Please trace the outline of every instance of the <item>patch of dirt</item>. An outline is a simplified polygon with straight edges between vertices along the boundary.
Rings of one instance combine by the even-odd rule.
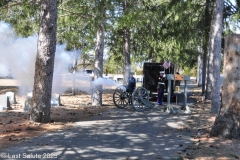
[[[7,147],[11,146],[31,138],[36,137],[46,132],[65,129],[72,126],[74,122],[89,120],[94,116],[106,111],[112,108],[116,108],[113,103],[112,98],[113,90],[109,90],[103,93],[103,107],[91,107],[91,96],[82,92],[77,92],[75,96],[72,96],[70,92],[61,95],[61,102],[62,106],[51,107],[51,122],[46,124],[36,123],[31,123],[29,120],[29,112],[23,112],[23,105],[25,100],[25,96],[18,96],[18,88],[0,88],[0,94],[4,94],[8,91],[16,92],[16,104],[12,105],[13,110],[11,110],[0,112],[0,150]],[[204,102],[201,99],[200,92],[200,88],[195,88],[194,93],[190,98],[196,99],[196,103],[194,106],[190,106],[192,113],[187,121],[188,127],[179,128],[182,130],[186,129],[193,133],[194,136],[190,137],[192,142],[188,147],[183,147],[181,151],[177,152],[175,156],[185,160],[191,159],[200,160],[229,160],[240,159],[240,140],[233,139],[231,140],[218,137],[210,137],[209,132],[215,120],[215,115],[210,114],[210,101]]]
[[[60,96],[61,106],[55,106],[51,108],[51,122],[45,124],[41,123],[34,123],[29,121],[29,112],[24,112],[23,109],[26,96],[18,96],[18,88],[13,88],[5,87],[0,89],[0,94],[4,94],[9,91],[14,92],[16,96],[16,104],[11,104],[12,110],[8,110],[0,112],[0,150],[5,148],[16,144],[31,138],[37,137],[46,132],[50,132],[56,130],[66,129],[71,126],[77,121],[82,121],[89,120],[95,115],[101,114],[105,111],[113,107],[116,108],[113,104],[112,97],[113,91],[109,90],[105,91],[103,95],[103,107],[91,107],[91,96],[85,93],[80,91],[76,92],[76,96],[72,96],[70,92],[68,92]]]
[[[240,140],[232,139],[226,139],[219,137],[209,137],[209,133],[214,123],[216,117],[214,114],[210,114],[211,104],[210,106],[210,101],[203,102],[201,95],[200,88],[196,88],[194,94],[189,98],[194,98],[196,101],[195,105],[191,109],[192,113],[189,120],[187,121],[188,125],[188,128],[182,128],[187,129],[192,132],[194,136],[191,137],[191,140],[193,143],[186,147],[183,147],[181,151],[175,154],[182,159],[186,160],[190,159],[199,160],[231,160],[240,159]]]

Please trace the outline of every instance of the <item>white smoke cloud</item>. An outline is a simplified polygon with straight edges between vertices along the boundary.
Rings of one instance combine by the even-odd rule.
[[[32,91],[34,81],[35,63],[37,51],[37,41],[38,37],[37,35],[33,35],[26,38],[21,37],[17,37],[15,32],[10,24],[0,21],[0,76],[7,76],[11,74],[14,78],[21,82],[20,90],[22,94],[26,94]],[[86,92],[91,93],[92,84],[97,85],[113,86],[117,86],[116,82],[108,79],[99,78],[93,82],[83,73],[79,73],[75,75],[71,74],[68,70],[68,66],[72,61],[73,56],[76,52],[70,52],[65,50],[66,46],[64,45],[57,45],[56,48],[54,67],[53,85],[52,92],[61,94],[68,88],[73,88],[73,82],[72,78],[75,76],[75,88],[82,90]]]
[[[15,32],[12,27],[8,24],[4,22],[0,21],[0,76],[7,76],[11,75],[22,83],[20,89],[23,93],[31,92],[33,87],[35,67],[35,63],[37,51],[37,41],[38,37],[37,35],[33,35],[26,38],[18,37],[15,36]],[[65,89],[59,89],[59,79],[61,79],[60,74],[64,74],[68,73],[68,64],[71,63],[71,52],[65,51],[65,45],[56,45],[55,61],[54,72],[53,88],[57,90],[52,92],[58,92],[57,89],[62,91]]]
[[[110,79],[102,78],[101,77],[99,78],[92,82],[94,83],[92,83],[94,86],[101,85],[108,87],[111,86],[116,86],[117,85],[115,81]]]

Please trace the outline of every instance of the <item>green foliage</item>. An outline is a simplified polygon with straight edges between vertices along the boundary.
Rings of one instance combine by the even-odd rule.
[[[105,32],[105,46],[109,47],[107,59],[105,60],[104,67],[109,69],[109,73],[119,71],[119,67],[123,66],[122,62],[124,58],[122,52],[122,29],[126,27],[130,29],[131,34],[130,39],[130,44],[131,60],[132,64],[137,64],[145,62],[161,62],[165,60],[169,60],[181,67],[194,67],[197,61],[197,57],[200,53],[198,48],[202,48],[205,40],[204,33],[208,26],[205,26],[205,0],[186,1],[180,0],[146,0],[140,1],[132,0],[128,0],[128,6],[123,13],[124,8],[122,0],[107,0],[103,1],[85,0],[62,0],[58,2],[58,18],[57,39],[58,43],[67,45],[67,50],[75,50],[80,49],[82,53],[87,54],[95,49],[96,34],[99,22],[103,19],[106,19]],[[27,0],[12,1],[8,0],[2,0],[0,3],[0,19],[12,24],[18,35],[25,37],[38,32],[39,19],[38,14],[39,8],[38,4],[31,3]],[[231,17],[232,21],[237,24],[240,13]],[[103,9],[106,11],[104,15]]]
[[[24,37],[27,37],[34,34],[35,33],[37,33],[39,24],[39,18],[38,16],[39,6],[35,4],[31,3],[30,4],[27,0],[23,0],[19,2],[11,1],[6,1],[6,0],[3,2],[9,2],[4,4],[6,5],[0,11],[0,20],[10,23],[14,28],[17,34]],[[5,3],[1,3],[0,5],[3,4]]]
[[[199,43],[203,30],[201,23],[203,18],[203,10],[200,5],[203,1],[185,1],[187,2],[179,1],[169,1],[143,1],[143,3],[134,4],[126,15],[122,15],[117,21],[117,27],[116,31],[113,31],[114,35],[114,39],[112,39],[110,46],[112,46],[110,54],[117,54],[121,53],[122,42],[119,31],[124,27],[129,27],[131,30],[131,44],[132,62],[137,63],[146,61],[151,62],[161,62],[167,59],[179,64],[179,66],[192,66],[196,61],[199,54],[198,49],[201,44]]]
[[[188,67],[184,67],[184,68],[183,71],[184,69],[183,75],[189,75],[195,77],[197,76],[197,67],[195,66],[192,68]]]
[[[1,0],[0,2],[0,6],[1,8],[6,6],[12,1],[10,0]]]
[[[137,69],[136,72],[137,75],[142,75],[143,74],[143,70],[141,69]]]
[[[117,55],[112,55],[104,61],[104,72],[107,68],[109,74],[119,73],[120,75],[123,71],[123,63],[120,63],[124,61],[123,60],[121,54],[115,54]]]

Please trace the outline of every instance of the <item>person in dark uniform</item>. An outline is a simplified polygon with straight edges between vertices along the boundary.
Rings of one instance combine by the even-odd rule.
[[[136,81],[134,77],[133,78],[134,72],[130,72],[128,80],[127,88],[127,92],[133,92],[136,87]]]
[[[164,73],[166,72],[163,71],[158,72],[160,73],[158,80],[158,84],[157,89],[158,96],[157,101],[158,105],[162,105],[163,98],[164,94],[165,84],[165,80]]]
[[[132,93],[136,87],[136,79],[133,77],[134,73],[135,72],[130,72],[128,80],[128,83],[126,89],[127,92],[130,92],[131,95]],[[131,104],[132,104],[132,99],[130,98],[128,103]]]

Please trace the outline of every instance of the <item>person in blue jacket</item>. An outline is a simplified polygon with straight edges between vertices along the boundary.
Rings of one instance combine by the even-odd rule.
[[[157,89],[158,96],[157,101],[158,105],[162,105],[163,98],[164,94],[165,84],[165,80],[164,73],[166,72],[163,71],[158,72],[160,73],[158,80],[158,84]]]
[[[127,83],[126,91],[131,93],[132,95],[132,93],[136,87],[136,79],[133,77],[134,73],[135,72],[130,72],[128,80],[128,85]],[[128,103],[131,104],[132,104],[132,99],[130,98]]]
[[[136,81],[134,77],[133,78],[134,72],[130,72],[128,80],[127,88],[127,92],[133,92],[136,87]]]

